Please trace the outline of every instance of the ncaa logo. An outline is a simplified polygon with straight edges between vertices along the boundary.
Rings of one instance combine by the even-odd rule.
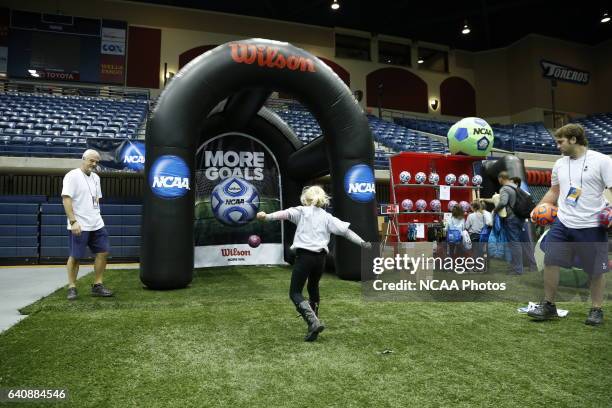
[[[372,201],[375,196],[375,181],[374,174],[370,166],[363,164],[359,164],[350,168],[347,172],[344,178],[344,187],[345,191],[352,200],[363,203]]]
[[[144,170],[145,156],[145,146],[143,142],[129,142],[125,143],[120,155],[121,161],[124,167],[128,168],[130,170],[137,171],[139,172]]]
[[[477,149],[483,151],[488,149],[490,143],[487,137],[483,137],[477,141]]]
[[[156,196],[165,199],[172,199],[184,196],[190,189],[190,172],[188,166],[182,158],[172,155],[162,155],[156,159],[150,169],[148,180],[149,185]]]

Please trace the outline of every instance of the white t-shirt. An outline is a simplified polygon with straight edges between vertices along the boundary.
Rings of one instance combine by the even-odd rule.
[[[465,221],[463,217],[459,219],[454,217],[450,217],[445,225],[446,230],[453,229],[457,229],[461,231],[465,230]]]
[[[492,226],[493,224],[493,218],[492,214],[488,211],[487,210],[483,210],[482,213],[484,215],[485,219],[485,224],[488,226]]]
[[[551,186],[559,185],[560,192],[558,200],[558,218],[567,228],[579,229],[597,227],[598,223],[597,215],[605,206],[605,199],[603,193],[606,188],[612,187],[612,158],[596,151],[587,150],[586,155],[571,160],[568,155],[557,160],[552,171]],[[581,194],[575,206],[570,205],[565,201],[571,187],[581,188]]]
[[[92,173],[88,176],[79,168],[72,170],[66,174],[63,180],[62,196],[68,196],[72,198],[73,211],[76,219],[80,225],[83,231],[95,231],[105,226],[100,213],[99,201],[102,196],[100,181],[98,174]],[[67,229],[72,229],[67,219]]]
[[[342,221],[327,212],[321,208],[314,206],[299,206],[286,209],[289,216],[288,220],[297,225],[295,236],[291,249],[300,248],[316,252],[322,249],[329,253],[328,246],[330,238],[330,234],[343,235],[349,230],[350,223]]]

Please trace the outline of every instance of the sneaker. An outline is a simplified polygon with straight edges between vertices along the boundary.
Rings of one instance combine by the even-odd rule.
[[[556,305],[548,303],[544,301],[536,306],[533,310],[528,311],[527,315],[537,320],[547,320],[558,317]]]
[[[67,293],[67,300],[71,300],[70,301],[77,299],[78,295],[77,296],[77,291],[76,287],[69,287]]]
[[[584,324],[596,326],[597,325],[601,325],[603,322],[603,310],[600,308],[591,308],[589,312],[588,316]]]
[[[103,297],[112,297],[114,293],[105,287],[100,283],[101,284],[96,284],[92,285],[92,287],[91,292],[92,296]]]

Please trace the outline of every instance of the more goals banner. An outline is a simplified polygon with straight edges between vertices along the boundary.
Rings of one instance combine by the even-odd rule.
[[[194,240],[195,244],[194,267],[269,264],[283,264],[283,227],[281,222],[261,222],[256,219],[257,212],[262,211],[269,213],[282,209],[280,171],[275,157],[260,141],[247,134],[231,132],[217,136],[209,140],[199,147],[196,156],[195,177],[196,183]]]

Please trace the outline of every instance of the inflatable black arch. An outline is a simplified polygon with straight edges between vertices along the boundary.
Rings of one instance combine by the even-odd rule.
[[[262,88],[281,91],[293,95],[310,110],[317,120],[323,132],[323,138],[310,148],[304,148],[292,154],[292,177],[304,179],[322,174],[322,167],[314,167],[309,155],[320,154],[324,145],[331,178],[334,212],[338,217],[351,223],[351,228],[367,241],[377,241],[377,235],[373,164],[374,147],[367,119],[346,86],[329,67],[312,55],[290,44],[269,40],[251,39],[224,44],[196,58],[178,72],[162,93],[148,123],[146,138],[145,174],[147,185],[143,199],[143,219],[140,270],[141,281],[150,289],[175,289],[187,286],[192,281],[194,256],[193,235],[194,192],[191,188],[195,164],[195,155],[203,124],[211,110],[220,102],[230,96],[243,93],[247,96],[237,99],[252,102],[246,108],[254,115],[264,103]],[[360,280],[361,259],[358,247],[341,238],[336,241],[335,253],[336,273],[343,279]]]

